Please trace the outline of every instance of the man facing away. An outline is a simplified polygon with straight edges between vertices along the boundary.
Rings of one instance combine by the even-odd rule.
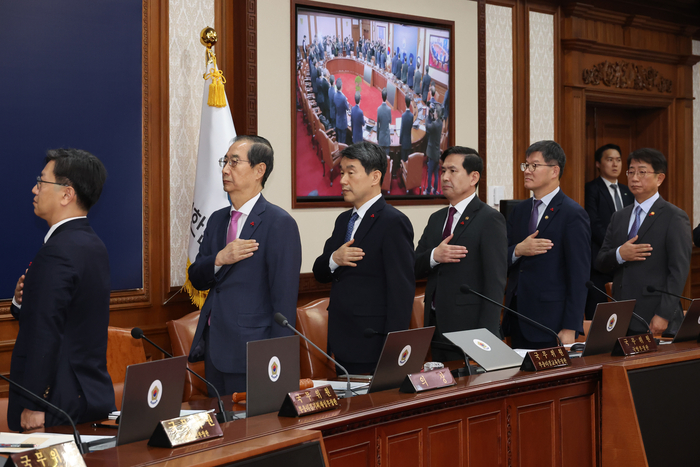
[[[506,293],[506,305],[553,330],[564,344],[574,343],[578,331],[582,332],[584,310],[587,290],[585,284],[588,280],[590,272],[590,224],[585,210],[561,191],[559,185],[566,161],[566,156],[560,145],[553,141],[541,141],[533,144],[526,150],[526,161],[520,165],[524,173],[524,188],[533,191],[534,197],[517,204],[508,219],[508,281]],[[510,313],[506,313],[502,323],[504,334],[511,336],[513,348],[537,349],[555,346],[558,342],[554,336],[518,318]]]
[[[633,203],[634,198],[628,187],[617,182],[622,166],[621,151],[618,145],[607,144],[597,149],[594,156],[596,166],[600,172],[600,176],[585,184],[585,202],[584,206],[590,219],[591,229],[591,258],[594,263],[604,239],[607,228],[611,218],[614,213]],[[586,319],[592,319],[598,303],[607,301],[607,297],[592,288],[588,293],[585,313]],[[591,281],[599,288],[604,290],[606,282],[612,282],[612,275],[604,274],[591,266]]]
[[[246,342],[291,335],[290,331],[274,323],[274,315],[281,312],[293,326],[295,324],[301,257],[301,244],[297,224],[289,214],[263,197],[261,192],[273,168],[274,152],[269,142],[263,137],[239,135],[233,139],[230,148],[219,163],[222,168],[223,189],[228,193],[232,205],[214,212],[208,221],[198,255],[188,271],[193,286],[199,290],[210,290],[201,312],[189,356],[189,362],[204,361],[206,377],[222,395],[246,390]]]
[[[382,181],[387,169],[386,153],[377,145],[369,142],[361,142],[348,147],[341,154],[341,183],[344,200],[352,204],[354,208],[338,215],[331,237],[326,241],[322,254],[314,261],[313,274],[320,283],[332,282],[328,310],[328,349],[350,373],[369,373],[374,371],[384,342],[383,335],[389,332],[408,329],[415,292],[413,237],[412,225],[406,216],[385,201],[381,194]],[[364,334],[368,328],[379,333],[367,338]]]
[[[113,385],[106,367],[107,333],[109,322],[110,276],[108,253],[104,244],[92,229],[87,218],[88,211],[99,199],[107,174],[103,165],[93,154],[77,149],[49,150],[45,159],[46,164],[33,189],[35,214],[50,225],[43,244],[26,271],[19,279],[15,290],[11,312],[19,321],[19,330],[11,359],[10,378],[35,394],[65,410],[77,424],[102,419],[115,409]],[[45,426],[68,425],[68,420],[10,386],[7,421],[11,430],[30,430]]]
[[[666,178],[667,163],[663,154],[655,149],[645,148],[632,152],[627,159],[627,174],[630,189],[635,198],[634,203],[613,214],[602,245],[595,262],[596,268],[605,273],[613,275],[613,297],[618,300],[636,299],[635,312],[648,322],[652,332],[657,335],[666,331],[670,336],[675,334],[683,318],[682,308],[678,299],[670,295],[650,292],[646,288],[650,286],[681,296],[689,273],[692,248],[690,220],[685,212],[662,198],[657,190]],[[630,334],[638,334],[648,331],[643,324],[632,319],[629,329]]]
[[[464,358],[462,354],[454,351],[442,333],[481,328],[486,328],[499,338],[500,308],[473,294],[467,295],[459,291],[462,285],[467,284],[476,291],[487,296],[499,303],[503,300],[507,270],[507,236],[505,219],[501,214],[478,199],[476,191],[484,166],[483,161],[474,149],[456,146],[447,149],[442,155],[442,181],[443,193],[451,205],[432,214],[416,249],[415,273],[417,279],[428,278],[425,296],[425,326],[436,326],[432,347],[432,358],[436,361],[450,361]]]

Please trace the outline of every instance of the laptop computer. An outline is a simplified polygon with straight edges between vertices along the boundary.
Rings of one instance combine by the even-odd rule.
[[[672,343],[674,343],[698,339],[700,335],[700,299],[694,299],[689,307]]]
[[[388,333],[378,362],[367,392],[371,393],[400,387],[407,374],[416,373],[422,369],[434,332],[435,326],[392,332]]]
[[[299,390],[300,371],[299,350],[300,346],[298,335],[247,342],[247,364],[246,409],[245,416],[249,417],[279,411],[286,395],[290,392]],[[237,416],[243,415],[236,412]]]
[[[187,357],[181,356],[172,358],[159,360],[128,366],[124,383],[123,395],[116,442],[117,446],[137,441],[149,439],[160,421],[179,417],[184,388]]]
[[[459,347],[472,359],[486,371],[491,371],[520,366],[524,359],[516,352],[507,345],[498,337],[485,328],[470,330],[444,333],[443,335],[452,342]]]
[[[613,302],[604,302],[598,304],[592,321],[581,357],[600,354],[611,353],[618,338],[626,335],[628,330],[636,302],[636,299]]]

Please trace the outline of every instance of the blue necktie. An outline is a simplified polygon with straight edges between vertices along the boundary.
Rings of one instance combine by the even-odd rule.
[[[354,225],[356,221],[359,217],[356,211],[355,213],[353,213],[348,223],[347,229],[346,231],[344,243],[345,243],[349,242],[352,237],[352,236]]]
[[[635,218],[634,223],[633,223],[628,235],[628,240],[631,239],[636,236],[640,227],[641,222],[640,218],[641,212],[642,211],[641,206],[638,205],[635,209]]]

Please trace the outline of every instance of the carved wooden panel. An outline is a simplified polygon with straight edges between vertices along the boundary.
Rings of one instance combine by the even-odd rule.
[[[424,433],[422,429],[416,429],[411,431],[392,434],[385,433],[386,455],[381,464],[390,467],[407,467],[414,466],[419,467],[423,466],[423,435]],[[377,430],[381,433],[382,430]]]
[[[560,415],[561,465],[595,466],[595,431],[594,427],[595,399],[593,395],[586,395],[561,401]]]
[[[659,71],[650,66],[646,67],[623,61],[610,62],[606,60],[592,67],[583,70],[582,77],[584,84],[591,85],[598,85],[602,84],[606,86],[626,89],[645,90],[650,91],[654,89],[660,92],[672,93],[672,80],[664,78]]]
[[[463,447],[463,424],[461,420],[457,420],[442,424],[428,427],[427,432],[427,445],[425,448],[427,459],[427,465],[463,465],[464,450]]]

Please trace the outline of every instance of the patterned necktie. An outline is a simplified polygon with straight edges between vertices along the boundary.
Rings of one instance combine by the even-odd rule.
[[[452,228],[454,216],[457,212],[456,208],[452,207],[450,207],[446,224],[445,225],[442,237],[443,240],[449,236],[452,232]]]
[[[538,220],[539,216],[538,207],[542,204],[542,200],[538,200],[533,198],[533,207],[530,218],[528,228],[529,234],[527,235],[532,235],[537,229]]]
[[[616,184],[611,184],[609,188],[613,189],[614,195],[614,201],[616,209],[616,211],[618,211],[623,208],[623,207],[619,194],[618,189],[617,191],[618,185]]]
[[[227,235],[227,244],[233,242],[237,238],[238,224],[238,219],[241,217],[242,213],[238,211],[233,211],[232,213]]]
[[[640,214],[641,216],[641,210],[642,212],[641,206],[638,205],[635,209],[635,218],[634,223],[633,223],[628,235],[628,240],[636,236],[639,230],[641,223]]]
[[[354,225],[356,221],[359,217],[357,213],[358,212],[354,212],[351,217],[348,223],[347,229],[346,231],[344,243],[345,243],[349,242],[352,237],[352,236]]]

